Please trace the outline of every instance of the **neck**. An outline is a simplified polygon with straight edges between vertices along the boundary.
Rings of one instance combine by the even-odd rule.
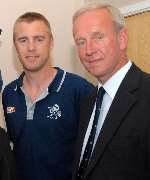
[[[46,89],[53,80],[55,77],[57,73],[57,70],[55,68],[51,67],[49,68],[47,69],[49,70],[44,70],[44,72],[36,72],[28,73],[30,72],[25,72],[25,75],[23,81],[23,87],[25,91],[32,101],[33,101]]]
[[[107,80],[108,80],[119,70],[128,63],[129,60],[128,59],[125,55],[123,58],[122,56],[122,58],[118,64],[114,69],[114,70],[109,73],[109,74],[99,77],[97,77],[98,81],[102,83],[100,84],[105,84]]]
[[[56,69],[52,67],[48,67],[48,68],[45,69],[45,68],[39,71],[35,72],[31,72],[25,71],[25,74],[23,83],[24,85],[24,82],[31,86],[40,86],[44,84],[44,82],[49,81],[50,84],[51,82],[54,78],[57,72],[57,70]]]

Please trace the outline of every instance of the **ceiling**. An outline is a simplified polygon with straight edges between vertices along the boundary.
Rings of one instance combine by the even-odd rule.
[[[144,1],[145,0],[99,0],[99,1],[111,3],[111,4],[115,5],[115,6],[120,8],[123,7],[133,4]],[[84,0],[87,2],[91,2],[96,0]]]
[[[144,1],[142,0],[107,0],[108,2],[113,4],[118,7],[122,7],[133,4]]]

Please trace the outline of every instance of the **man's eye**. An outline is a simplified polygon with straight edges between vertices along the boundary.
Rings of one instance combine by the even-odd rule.
[[[44,41],[44,38],[37,38],[37,41],[42,42],[40,41]]]
[[[78,47],[80,47],[84,46],[86,42],[84,41],[86,40],[77,40],[76,43]]]
[[[46,39],[42,36],[37,36],[35,39],[35,41],[40,42],[44,41]]]
[[[25,43],[26,41],[27,40],[22,38],[17,40],[19,41],[17,42],[21,43]]]

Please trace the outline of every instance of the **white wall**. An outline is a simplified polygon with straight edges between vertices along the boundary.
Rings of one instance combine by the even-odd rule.
[[[72,15],[75,10],[85,1],[83,0],[5,0],[1,2],[0,9],[0,26],[3,30],[0,40],[1,45],[0,50],[0,67],[4,81],[4,86],[11,81],[16,78],[21,71],[21,67],[19,62],[16,56],[12,40],[12,31],[14,22],[18,16],[22,14],[27,11],[36,11],[41,13],[47,17],[50,22],[54,36],[54,40],[55,46],[53,54],[54,60],[56,66],[60,66],[66,70],[72,72],[79,74],[93,81],[95,79],[91,79],[91,76],[89,76],[81,65],[77,56],[75,52],[74,44],[72,36]],[[2,124],[1,122],[0,120],[0,124]]]

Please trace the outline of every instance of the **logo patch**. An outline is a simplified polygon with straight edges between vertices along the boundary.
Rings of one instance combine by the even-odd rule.
[[[8,107],[7,108],[7,114],[13,113],[16,112],[16,108],[14,106],[10,107],[12,106]]]
[[[59,107],[60,106],[56,104],[51,107],[48,107],[49,111],[50,114],[46,117],[48,118],[53,119],[59,119],[57,118],[61,117],[61,111]]]

